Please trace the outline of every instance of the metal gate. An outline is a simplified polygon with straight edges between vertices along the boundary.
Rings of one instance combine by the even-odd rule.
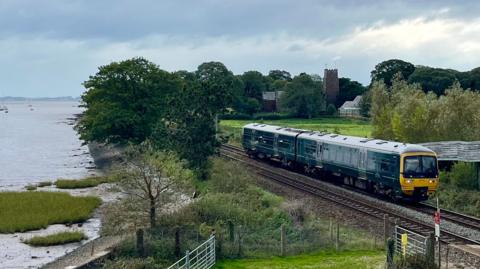
[[[209,239],[200,245],[192,251],[187,251],[185,256],[179,260],[166,269],[207,269],[212,268],[215,264],[216,257],[215,250],[215,236],[212,235]]]
[[[395,252],[400,255],[418,255],[416,254],[426,255],[427,249],[427,241],[428,237],[419,234],[406,229],[399,226],[395,226]]]

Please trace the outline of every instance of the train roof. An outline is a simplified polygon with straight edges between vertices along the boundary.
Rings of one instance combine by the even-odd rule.
[[[382,140],[380,139],[366,138],[342,135],[331,133],[306,130],[264,124],[254,123],[243,126],[246,128],[294,136],[298,134],[298,137],[310,140],[333,143],[367,148],[369,149],[396,153],[400,154],[410,152],[426,152],[435,153],[431,149],[417,144],[408,144],[399,142]]]

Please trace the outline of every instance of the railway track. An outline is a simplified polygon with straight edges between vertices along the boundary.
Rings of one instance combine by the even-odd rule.
[[[254,168],[257,174],[263,177],[321,198],[343,206],[350,209],[361,213],[370,217],[383,220],[384,214],[393,219],[396,224],[426,236],[434,230],[434,225],[422,222],[411,218],[402,213],[395,212],[389,209],[370,202],[352,198],[345,194],[321,186],[319,181],[307,176],[269,165],[265,163],[255,161],[249,158],[247,154],[240,148],[229,145],[224,145],[221,149],[221,154],[228,158],[245,164]],[[475,218],[450,211],[444,210],[442,216],[443,218],[474,229],[480,230],[480,220]],[[449,244],[469,244],[480,245],[480,242],[442,229],[441,234],[441,242]],[[422,203],[418,208],[412,206],[411,209],[432,215],[434,208]]]

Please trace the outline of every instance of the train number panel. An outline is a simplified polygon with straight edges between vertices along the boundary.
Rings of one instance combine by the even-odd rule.
[[[242,143],[243,147],[248,154],[263,159],[275,159],[290,167],[301,167],[306,173],[313,174],[333,175],[344,183],[375,193],[386,195],[396,199],[406,199],[416,201],[425,200],[436,191],[438,184],[438,168],[436,154],[428,148],[419,145],[349,136],[290,128],[256,123],[244,125]]]

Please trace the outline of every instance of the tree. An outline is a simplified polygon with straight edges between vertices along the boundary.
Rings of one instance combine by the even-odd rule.
[[[387,86],[391,86],[394,76],[398,73],[400,73],[404,79],[408,79],[410,75],[414,72],[415,66],[411,63],[396,59],[392,59],[390,60],[384,61],[376,65],[375,68],[371,73],[371,84],[376,81],[381,81],[382,79]]]
[[[375,81],[371,87],[372,95],[372,100],[370,114],[371,114],[373,127],[372,134],[373,137],[385,139],[393,139],[393,132],[391,126],[391,118],[390,95],[388,89],[386,85],[383,81]]]
[[[178,97],[170,105],[169,111],[163,120],[159,122],[154,134],[154,140],[159,148],[172,150],[178,153],[180,157],[188,161],[188,166],[196,172],[202,178],[206,178],[208,165],[208,157],[215,153],[220,144],[216,136],[217,115],[225,111],[226,107],[231,103],[233,88],[234,76],[222,63],[216,62],[210,62],[200,65],[195,73],[195,77],[190,80],[185,81],[182,89]]]
[[[363,95],[367,90],[367,88],[363,86],[363,85],[356,81],[353,81],[349,78],[340,78],[339,81],[339,94],[337,98],[336,106],[337,108],[341,106],[346,102],[344,101],[351,101],[356,98],[355,97],[359,95]]]
[[[244,85],[244,96],[257,99],[260,103],[262,100],[262,94],[267,88],[266,82],[264,77],[261,72],[255,71],[247,71],[249,72],[245,72],[242,76],[242,78]]]
[[[129,60],[114,62],[108,65],[99,67],[99,71],[82,84],[88,89],[82,96],[83,105],[86,109],[76,126],[82,140],[89,142],[93,141],[109,143],[125,143],[129,142],[140,143],[151,135],[153,127],[168,109],[166,105],[179,91],[181,82],[178,77],[160,69],[154,64],[142,58],[134,58]]]
[[[273,70],[269,71],[269,76],[274,81],[280,80],[281,81],[290,81],[292,80],[291,75],[289,72],[282,70]]]
[[[323,96],[322,83],[311,80],[313,79],[308,75],[304,73],[294,77],[292,81],[287,83],[285,87],[285,93],[280,98],[280,106],[282,110],[293,114],[298,117],[309,118],[316,116],[324,109],[325,104]]]
[[[452,86],[460,72],[454,70],[448,69],[434,68],[422,66],[416,68],[414,72],[408,77],[408,83],[419,83],[425,92],[432,91],[438,95],[443,95],[448,87]]]
[[[136,202],[147,212],[151,228],[154,228],[156,223],[157,210],[167,203],[176,194],[183,191],[192,181],[193,177],[193,173],[189,170],[185,168],[185,162],[181,160],[174,154],[170,152],[166,152],[156,151],[149,142],[145,142],[137,146],[131,146],[126,152],[122,175],[120,182],[123,191],[135,202]]]

